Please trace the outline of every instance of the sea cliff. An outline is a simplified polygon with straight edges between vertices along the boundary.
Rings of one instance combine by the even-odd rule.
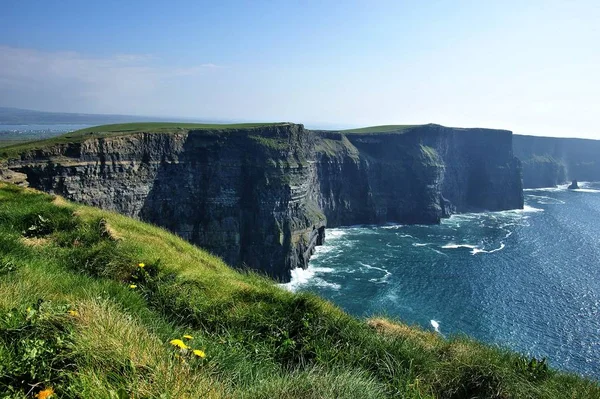
[[[220,256],[229,264],[261,271],[281,281],[287,281],[293,268],[306,267],[315,247],[325,240],[325,227],[359,224],[402,223],[435,223],[455,212],[514,209],[523,207],[520,163],[512,154],[512,132],[502,130],[449,128],[437,125],[385,127],[354,131],[309,131],[299,124],[283,123],[267,125],[210,127],[160,130],[150,128],[124,129],[112,133],[110,127],[100,127],[71,141],[45,142],[11,150],[4,163],[5,175],[17,173],[32,187],[64,196],[68,199],[114,211],[159,225]]]
[[[552,187],[572,180],[589,181],[595,181],[600,180],[600,141],[596,140],[569,138],[560,138],[529,136],[514,135],[513,140],[514,153],[523,162],[523,182],[524,188]]]

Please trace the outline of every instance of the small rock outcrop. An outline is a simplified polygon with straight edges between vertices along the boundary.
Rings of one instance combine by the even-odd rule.
[[[577,189],[579,189],[579,186],[577,180],[573,180],[571,184],[568,187],[568,189],[572,190]]]

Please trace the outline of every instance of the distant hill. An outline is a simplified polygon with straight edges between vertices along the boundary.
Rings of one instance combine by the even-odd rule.
[[[90,125],[111,124],[133,122],[141,122],[156,121],[160,122],[169,121],[178,121],[187,120],[197,122],[230,122],[202,119],[167,117],[135,116],[129,115],[93,114],[71,113],[48,112],[7,107],[0,107],[0,125],[39,124],[83,124]]]

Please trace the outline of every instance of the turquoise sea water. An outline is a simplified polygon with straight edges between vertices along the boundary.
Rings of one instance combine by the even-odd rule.
[[[382,314],[430,329],[439,322],[439,333],[446,335],[463,333],[485,342],[498,344],[532,356],[549,358],[552,365],[558,368],[600,378],[600,183],[583,183],[581,190],[570,191],[565,187],[525,191],[525,210],[456,215],[436,226],[415,225],[361,226],[327,230],[326,245],[319,247],[307,270],[294,269],[292,281],[286,285],[289,289],[312,291],[334,302],[350,313],[359,316]]]

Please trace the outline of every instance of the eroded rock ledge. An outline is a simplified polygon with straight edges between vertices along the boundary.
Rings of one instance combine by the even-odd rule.
[[[224,258],[229,264],[261,271],[282,281],[287,281],[293,268],[306,266],[315,246],[324,243],[326,226],[390,223],[437,223],[454,212],[523,208],[523,199],[520,162],[512,154],[512,132],[499,130],[446,128],[438,125],[416,126],[401,132],[373,133],[353,133],[305,130],[301,124],[282,124],[247,129],[207,130],[192,130],[175,133],[133,133],[121,136],[88,139],[78,143],[58,144],[43,149],[26,151],[19,158],[4,163],[5,176],[25,176],[29,186],[61,195],[71,200],[115,211],[162,226]]]

